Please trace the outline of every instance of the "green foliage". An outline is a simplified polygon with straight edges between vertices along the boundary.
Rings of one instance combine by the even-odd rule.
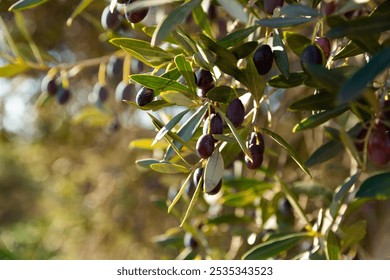
[[[124,59],[116,74],[121,81],[134,87],[130,93],[117,96],[121,104],[97,102],[80,106],[84,108],[72,113],[72,124],[93,127],[105,127],[118,115],[125,119],[137,118],[142,111],[155,129],[153,136],[135,139],[128,146],[134,150],[145,150],[146,158],[135,161],[150,174],[155,171],[170,185],[168,198],[157,198],[154,203],[178,219],[178,226],[155,238],[154,242],[163,247],[175,247],[178,259],[225,258],[248,259],[301,258],[344,259],[357,257],[363,244],[368,225],[361,216],[351,226],[347,209],[352,202],[365,204],[368,200],[387,200],[389,196],[390,143],[388,110],[390,57],[388,31],[390,27],[389,1],[379,4],[338,1],[336,12],[325,13],[329,1],[313,1],[309,7],[305,1],[288,1],[274,11],[272,17],[264,12],[262,1],[150,1],[138,1],[118,8],[113,0],[111,10],[115,10],[121,23],[116,30],[99,30],[107,48],[113,48],[108,55],[106,50],[100,57],[67,65],[58,61],[52,62],[36,44],[19,15],[17,28],[30,49],[28,56],[7,29],[3,33],[10,51],[1,56],[7,61],[0,68],[0,77],[11,78],[30,71],[45,71],[66,90],[82,69],[94,67],[100,84],[105,85],[109,78],[110,54]],[[210,132],[211,114],[217,114],[224,123],[223,131],[210,135],[214,141],[213,152],[202,158],[198,154],[200,136]],[[269,72],[259,74],[254,54],[261,45],[270,45],[275,62]],[[157,22],[153,16],[137,24],[125,22],[123,12],[137,12],[141,9],[158,9],[165,15]],[[94,3],[84,0],[69,14],[68,26],[84,18],[95,24],[91,13]],[[242,123],[233,122],[228,108],[237,97],[244,103],[245,115]],[[135,103],[135,87],[153,89],[154,99],[141,107]],[[376,131],[385,129],[384,160],[375,159]],[[331,40],[330,58],[325,58],[323,46],[313,46],[316,38],[325,36]],[[181,246],[179,241],[184,235],[182,229],[199,243],[198,249]],[[19,1],[9,9],[15,11],[34,7],[46,1]],[[319,51],[315,59],[300,59],[307,46]],[[341,177],[326,174],[331,164],[336,165]],[[37,103],[44,104],[52,99],[45,91]],[[234,238],[240,238],[240,248],[227,248]],[[262,166],[254,171],[249,163],[262,162]],[[311,244],[313,249],[305,254],[304,244]],[[218,240],[222,227],[228,234]],[[211,73],[207,78],[201,76],[202,69]],[[304,182],[309,188],[299,188],[299,182]],[[9,255],[7,251],[0,251],[0,255]],[[212,193],[221,184],[219,193]],[[137,62],[143,66],[134,69]]]

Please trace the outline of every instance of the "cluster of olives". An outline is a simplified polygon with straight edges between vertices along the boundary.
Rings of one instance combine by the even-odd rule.
[[[147,16],[149,9],[147,8],[142,9],[134,11],[127,12],[126,7],[116,7],[111,13],[110,6],[106,6],[102,13],[101,18],[101,22],[103,29],[115,31],[119,29],[123,24],[125,19],[126,20],[131,23],[139,23]],[[125,5],[129,4],[138,0],[118,0],[117,3]]]
[[[58,77],[54,76],[52,76],[48,74],[43,79],[41,83],[41,88],[42,92],[46,92],[49,96],[55,97],[58,103],[58,104],[63,105],[67,103],[70,100],[71,96],[71,92],[68,88],[64,88],[60,82],[58,81]]]

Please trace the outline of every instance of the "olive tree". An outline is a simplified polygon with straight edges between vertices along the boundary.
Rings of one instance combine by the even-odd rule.
[[[390,1],[355,1],[187,0],[92,1],[81,0],[66,22],[69,26],[83,17],[102,31],[103,44],[114,46],[117,50],[100,57],[65,65],[46,58],[27,30],[20,30],[31,48],[32,56],[22,56],[2,20],[7,44],[13,52],[3,58],[5,62],[0,68],[0,76],[11,78],[31,70],[47,72],[42,82],[42,93],[36,101],[42,103],[52,99],[65,106],[73,102],[69,79],[76,79],[82,70],[93,67],[98,78],[86,110],[81,107],[77,117],[116,115],[119,122],[138,117],[140,122],[148,121],[155,131],[155,138],[138,139],[130,143],[131,149],[144,149],[149,156],[137,160],[137,164],[148,172],[158,172],[167,181],[167,197],[154,200],[157,206],[177,218],[178,225],[153,239],[162,246],[173,246],[180,249],[179,259],[266,259],[270,258],[323,259],[342,259],[365,258],[364,241],[370,225],[364,218],[364,207],[377,200],[388,200],[390,193],[390,117],[389,76],[390,54]],[[43,0],[20,0],[10,7],[21,29],[24,10],[38,9]],[[115,97],[110,96],[107,83],[111,79],[117,82]],[[96,2],[107,6],[94,14]]]

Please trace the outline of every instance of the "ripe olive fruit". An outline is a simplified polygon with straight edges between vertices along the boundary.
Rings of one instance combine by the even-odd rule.
[[[145,8],[143,9],[127,12],[125,13],[125,17],[127,20],[128,21],[132,23],[138,23],[142,21],[147,15],[149,10],[149,8]]]
[[[201,89],[200,97],[206,97],[207,92],[214,87],[214,80],[212,74],[208,70],[202,69],[196,73],[196,82],[197,86]]]
[[[247,146],[248,148],[252,145],[259,145],[264,153],[265,145],[263,135],[259,132],[255,132],[253,131],[250,135],[250,136],[247,142]]]
[[[323,2],[322,5],[323,11],[326,16],[328,16],[332,14],[336,11],[336,5],[334,1],[332,1],[328,3]]]
[[[55,77],[52,77],[48,75],[44,77],[41,83],[41,88],[42,92],[46,92],[50,95],[53,96],[57,93],[58,89],[58,85],[56,80]]]
[[[263,161],[263,157],[264,151],[260,145],[251,145],[250,144],[249,149],[252,159],[252,160],[248,158],[250,157],[245,156],[245,160],[246,166],[250,169],[256,169],[260,167]]]
[[[264,0],[264,8],[268,14],[273,14],[275,8],[278,7],[282,7],[284,2],[284,0]]]
[[[204,168],[200,167],[201,168],[197,168],[194,172],[193,177],[193,183],[195,186],[196,187],[198,185],[201,178],[203,174]]]
[[[382,166],[387,164],[390,160],[390,136],[387,132],[386,128],[382,123],[378,123],[372,131],[368,141],[368,154],[369,158],[375,165]]]
[[[226,113],[227,118],[231,121],[234,126],[237,127],[241,125],[243,123],[245,115],[245,109],[243,104],[239,98],[236,98],[231,101],[227,108]]]
[[[69,100],[71,96],[71,93],[69,89],[60,89],[56,95],[57,101],[60,105],[62,105],[66,104]]]
[[[136,99],[136,103],[140,106],[144,106],[152,102],[154,97],[154,92],[152,89],[146,88],[143,87],[137,94]]]
[[[127,82],[122,81],[117,85],[115,93],[115,97],[118,102],[120,102],[123,100],[131,100],[133,89],[133,85],[127,83]]]
[[[184,246],[188,248],[195,249],[198,247],[198,242],[194,239],[193,235],[189,232],[186,232],[184,236],[184,241],[183,239]]]
[[[112,79],[113,79],[118,82],[121,80],[122,80],[123,72],[123,66],[124,62],[123,58],[122,58],[115,56],[111,56],[107,64],[107,76]]]
[[[214,138],[209,134],[203,134],[198,140],[196,145],[196,149],[199,156],[204,159],[210,157],[214,150]]]
[[[253,61],[259,75],[265,75],[269,72],[272,67],[273,61],[273,54],[272,50],[270,46],[266,44],[264,44],[258,48],[254,54],[253,59]]]
[[[206,193],[210,195],[215,195],[219,193],[221,189],[222,185],[222,178],[218,183],[211,191],[207,192]]]
[[[103,28],[107,30],[115,30],[119,28],[121,24],[120,15],[119,10],[118,12],[115,8],[111,14],[110,7],[111,6],[106,6],[102,13],[101,18],[101,23]]]
[[[107,100],[109,95],[108,90],[106,87],[98,83],[94,85],[93,92],[94,96],[96,96],[96,100],[97,100],[103,103]]]
[[[315,45],[308,45],[303,51],[301,55],[301,63],[302,69],[306,70],[306,65],[311,64],[323,64],[323,60],[322,51]]]
[[[212,113],[205,121],[203,128],[203,134],[222,134],[223,132],[223,122],[221,117],[217,114],[216,113]]]
[[[325,37],[316,37],[314,41],[321,49],[323,53],[325,58],[328,59],[330,55],[331,48],[329,39]]]

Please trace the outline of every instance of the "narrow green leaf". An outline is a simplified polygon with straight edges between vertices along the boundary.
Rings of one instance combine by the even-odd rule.
[[[340,250],[339,241],[336,235],[333,231],[329,231],[327,235],[326,242],[326,256],[328,260],[339,260],[340,258]]]
[[[223,119],[224,121],[228,126],[236,140],[241,149],[244,153],[244,154],[248,156],[248,158],[251,158],[251,155],[245,143],[237,130],[231,122],[227,117],[221,110],[216,107],[214,107],[215,109]]]
[[[197,25],[201,28],[202,32],[203,32],[212,38],[214,37],[210,21],[207,14],[204,11],[201,6],[199,6],[194,9],[193,8],[192,14],[195,21]]]
[[[325,88],[329,90],[331,92],[337,92],[341,88],[342,84],[345,79],[342,74],[339,73],[333,70],[333,71],[329,70],[322,65],[314,64],[307,64],[305,67],[311,77],[321,88]]]
[[[202,190],[203,180],[203,178],[202,177],[199,181],[194,194],[191,199],[190,203],[185,214],[184,215],[183,219],[180,226],[182,227],[188,218],[191,212],[195,205],[195,203],[197,200]]]
[[[160,163],[160,161],[156,159],[152,159],[152,158],[150,159],[143,159],[135,161],[136,164],[142,167],[146,168],[151,169],[150,165]]]
[[[75,18],[85,10],[93,1],[94,0],[82,0],[73,11],[71,15],[68,19],[67,22],[67,26],[71,26]]]
[[[360,48],[357,44],[352,41],[351,41],[339,51],[337,52],[333,58],[333,60],[344,59],[342,58],[353,57],[364,53],[364,50]]]
[[[390,48],[385,48],[375,55],[367,64],[354,74],[352,78],[347,81],[341,88],[340,99],[341,102],[349,102],[355,100],[360,97],[363,93],[364,88],[377,76],[382,72],[389,67],[390,63]]]
[[[242,72],[238,69],[237,64],[237,60],[236,58],[230,51],[223,47],[218,44],[208,37],[200,33],[199,37],[205,48],[206,49],[208,49],[217,55],[216,59],[215,64],[221,71],[227,74],[232,76],[238,80],[241,80]]]
[[[208,98],[213,101],[218,102],[226,103],[233,97],[235,97],[235,93],[231,87],[227,86],[219,86],[213,88],[209,91],[207,93],[207,98]]]
[[[232,17],[237,19],[243,23],[245,23],[248,21],[248,17],[246,13],[244,12],[244,8],[239,1],[235,0],[217,0],[217,1],[220,5],[224,7],[224,8]]]
[[[247,59],[247,64],[245,69],[243,72],[243,77],[241,81],[248,89],[252,94],[255,100],[258,101],[261,99],[264,93],[265,85],[265,83],[262,76],[260,76],[253,61],[253,59]]]
[[[336,25],[330,23],[331,29],[327,32],[326,36],[330,38],[341,38],[345,36],[350,38],[363,36],[370,35],[386,31],[390,29],[390,14],[385,13],[381,13],[375,16],[365,17],[359,17],[356,19],[350,21],[346,21],[342,24]],[[328,18],[328,22],[332,17]]]
[[[209,106],[205,105],[204,105],[197,110],[181,127],[178,131],[177,134],[183,141],[188,142],[192,137],[195,133],[200,124],[203,119],[205,113]],[[171,147],[169,147],[164,157],[165,160],[167,161],[173,157],[174,153],[174,149]],[[174,145],[180,150],[183,144],[178,142],[174,139]]]
[[[163,20],[161,20],[156,29],[151,40],[151,46],[155,46],[166,38],[176,27],[178,25],[183,22],[186,17],[190,14],[193,9],[200,5],[201,0],[192,0],[181,5],[168,14]]]
[[[192,99],[183,94],[179,92],[173,91],[163,91],[165,92],[161,92],[160,95],[166,102],[173,104],[180,105],[178,106],[192,107],[197,104],[192,100]]]
[[[289,78],[289,62],[286,50],[282,41],[279,34],[279,30],[275,29],[274,28],[273,39],[273,51],[276,63],[278,68],[284,77],[287,79]]]
[[[118,47],[123,49],[142,62],[149,66],[154,67],[158,66],[173,59],[174,55],[160,48],[156,47],[151,47],[149,42],[137,39],[129,38],[112,38],[109,42]]]
[[[122,100],[123,102],[133,106],[141,110],[146,111],[150,111],[148,110],[155,111],[156,111],[169,106],[171,106],[174,104],[169,103],[164,100],[155,100],[148,104],[143,106],[139,106],[136,102],[126,100]]]
[[[355,159],[359,166],[363,166],[363,163],[361,159],[355,143],[351,136],[343,129],[340,129],[339,133],[340,139],[344,146],[353,158]]]
[[[49,0],[21,0],[17,2],[10,7],[9,10],[10,11],[22,10],[32,8],[42,4],[48,1]]]
[[[172,37],[175,39],[176,43],[177,44],[181,46],[185,52],[187,52],[188,55],[194,55],[197,51],[195,43],[192,38],[188,36],[183,32],[180,31],[180,30],[176,30],[172,32]]]
[[[2,66],[0,66],[0,77],[10,78],[17,75],[22,73],[25,72],[31,68],[27,65],[23,63],[18,63],[16,64],[9,64]]]
[[[278,75],[273,77],[268,81],[268,85],[277,88],[291,88],[296,87],[303,84],[306,79],[308,79],[308,75],[304,72],[298,72],[294,73],[289,73],[289,77],[288,80],[285,76],[281,75]]]
[[[155,137],[154,142],[153,140],[152,146],[153,146],[159,141],[173,128],[177,125],[177,124],[184,116],[186,114],[190,111],[188,109],[181,112],[171,119],[165,126],[161,128]]]
[[[183,76],[189,89],[190,89],[194,96],[196,95],[197,86],[196,85],[195,80],[195,76],[190,63],[185,59],[184,55],[180,54],[182,55],[177,55],[174,60],[177,68],[182,76]]]
[[[314,20],[313,18],[308,18],[302,17],[294,18],[286,17],[284,18],[273,18],[258,20],[256,20],[256,23],[261,26],[273,28],[275,28],[290,27],[300,25],[307,23],[308,23]]]
[[[247,42],[243,43],[231,48],[230,51],[236,58],[237,59],[241,59],[246,57],[252,53],[256,48],[258,44],[258,42],[254,41],[249,41],[251,42]]]
[[[302,131],[307,129],[316,127],[326,122],[331,119],[341,115],[342,114],[349,109],[347,105],[341,105],[331,110],[324,111],[320,113],[313,115],[305,119],[299,123],[293,128],[293,132],[295,132]]]
[[[256,30],[259,26],[252,26],[244,29],[240,29],[227,35],[221,39],[216,42],[221,46],[225,48],[229,48],[234,46],[240,43]]]
[[[132,1],[132,3],[127,5],[127,12],[129,12],[139,10],[144,8],[148,8],[157,6],[161,6],[167,4],[176,2],[180,2],[180,0],[144,0],[142,1]]]
[[[339,141],[331,140],[318,148],[306,161],[304,164],[307,168],[320,164],[338,155],[342,152],[344,148],[342,144]]]
[[[187,87],[178,82],[177,81],[162,77],[158,76],[155,76],[147,74],[134,74],[129,76],[129,78],[133,81],[146,87],[152,89],[156,91],[176,91],[184,93],[189,93],[190,91]]]
[[[150,165],[151,169],[158,172],[167,174],[184,173],[188,173],[190,170],[187,168],[181,165],[176,164],[168,162],[161,162],[159,163],[154,163]]]
[[[289,234],[276,238],[271,239],[264,242],[254,247],[247,252],[242,256],[242,259],[247,260],[258,260],[267,259],[275,257],[281,253],[290,249],[299,243],[303,239],[307,237],[311,237],[309,233],[292,233],[294,234]]]
[[[294,102],[289,106],[289,110],[296,111],[305,110],[312,111],[327,110],[332,109],[335,107],[337,95],[333,93],[323,90],[319,90],[316,94],[305,97],[298,100]]]
[[[165,142],[160,142],[153,146],[152,147],[154,139],[152,138],[141,138],[131,141],[129,144],[129,149],[136,149],[149,150],[162,149],[166,149],[168,146],[169,145]]]
[[[387,173],[383,173],[372,176],[368,178],[363,182],[355,196],[356,198],[360,199],[364,198],[377,199],[381,199],[381,200],[390,198],[390,172],[385,172]]]
[[[347,196],[351,189],[357,181],[360,176],[360,172],[359,171],[347,179],[346,180],[335,192],[333,200],[329,208],[330,213],[333,219],[335,219],[339,213],[340,208],[341,206],[344,202]]]
[[[224,170],[224,162],[221,154],[218,149],[215,149],[213,153],[209,158],[207,161],[205,168],[204,175],[204,189],[206,193],[212,191],[217,185],[222,178]]]
[[[281,14],[282,14],[288,17],[316,17],[320,15],[320,14],[317,10],[310,7],[299,4],[293,4],[289,5],[286,5],[280,9]]]
[[[284,32],[285,39],[287,44],[289,47],[296,55],[301,56],[302,53],[306,46],[311,44],[311,39],[297,33],[289,32]]]
[[[206,224],[216,225],[227,224],[231,225],[234,224],[243,224],[250,223],[251,221],[251,219],[249,217],[245,216],[239,217],[233,214],[229,214],[225,215],[216,217],[209,218],[206,222]]]
[[[274,132],[269,130],[265,128],[262,129],[272,138],[270,139],[272,139],[284,149],[285,149],[290,156],[298,165],[304,172],[310,176],[311,176],[310,172],[304,165],[304,164],[299,155],[282,137]]]

